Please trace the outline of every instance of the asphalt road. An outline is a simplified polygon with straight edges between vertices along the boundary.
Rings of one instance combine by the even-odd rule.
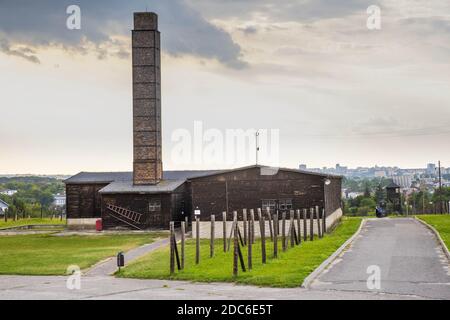
[[[377,292],[391,294],[397,294],[414,297],[438,299],[450,299],[450,279],[449,262],[433,233],[419,222],[411,218],[386,218],[382,219],[370,219],[348,250],[344,251],[342,255],[312,283],[311,290],[333,290],[341,292]],[[379,289],[375,287],[374,277],[376,268],[379,267],[380,283]],[[369,282],[369,288],[367,284],[368,276],[372,276]],[[374,266],[368,273],[368,266]]]
[[[370,299],[410,299],[410,297],[372,293],[363,294],[351,292],[323,291],[317,291],[300,288],[285,289],[269,288],[263,288],[251,286],[237,285],[226,283],[193,283],[185,281],[148,280],[128,279],[120,279],[104,276],[82,276],[80,289],[69,290],[66,286],[67,277],[7,276],[0,276],[0,299],[17,299],[21,300],[38,299],[53,299],[57,300],[62,299],[104,300],[129,299],[138,300],[142,299],[177,300],[209,300],[214,299],[233,300],[237,299],[241,300],[302,299],[319,299],[323,300],[332,299],[347,299],[354,300],[359,299],[363,300]]]

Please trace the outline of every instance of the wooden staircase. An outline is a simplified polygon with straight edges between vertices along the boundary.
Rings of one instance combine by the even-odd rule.
[[[142,230],[141,223],[142,214],[128,209],[113,205],[109,204],[105,205],[110,212],[110,215],[116,219],[136,229],[141,230]]]

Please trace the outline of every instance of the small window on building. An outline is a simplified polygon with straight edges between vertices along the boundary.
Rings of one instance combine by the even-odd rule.
[[[274,199],[263,199],[262,202],[262,210],[265,211],[268,206],[271,213],[275,212],[276,206],[276,200]]]
[[[149,210],[150,212],[159,211],[161,210],[161,202],[158,198],[157,200],[151,200],[149,203]]]
[[[282,210],[291,210],[292,208],[292,199],[280,199],[279,202],[279,209]]]

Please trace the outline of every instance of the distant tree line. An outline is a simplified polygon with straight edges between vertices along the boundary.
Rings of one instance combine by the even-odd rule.
[[[57,208],[52,206],[54,199],[54,194],[60,193],[64,192],[64,183],[60,180],[54,178],[30,176],[31,177],[14,177],[8,178],[4,177],[0,177],[0,191],[9,189],[12,190],[17,190],[17,193],[11,196],[0,194],[0,199],[8,203],[9,207],[8,215],[11,216],[17,215],[21,217],[34,217],[47,216],[60,213],[61,208]]]

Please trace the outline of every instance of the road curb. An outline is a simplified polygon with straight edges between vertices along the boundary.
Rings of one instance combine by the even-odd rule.
[[[331,255],[324,261],[310,274],[306,277],[301,285],[302,288],[309,288],[313,281],[344,251],[354,240],[360,233],[367,220],[368,219],[363,219],[361,222],[359,227],[357,231],[343,244]]]
[[[445,243],[437,230],[432,226],[426,222],[415,216],[414,219],[422,224],[432,231],[438,240],[448,260],[450,261],[450,253]]]

